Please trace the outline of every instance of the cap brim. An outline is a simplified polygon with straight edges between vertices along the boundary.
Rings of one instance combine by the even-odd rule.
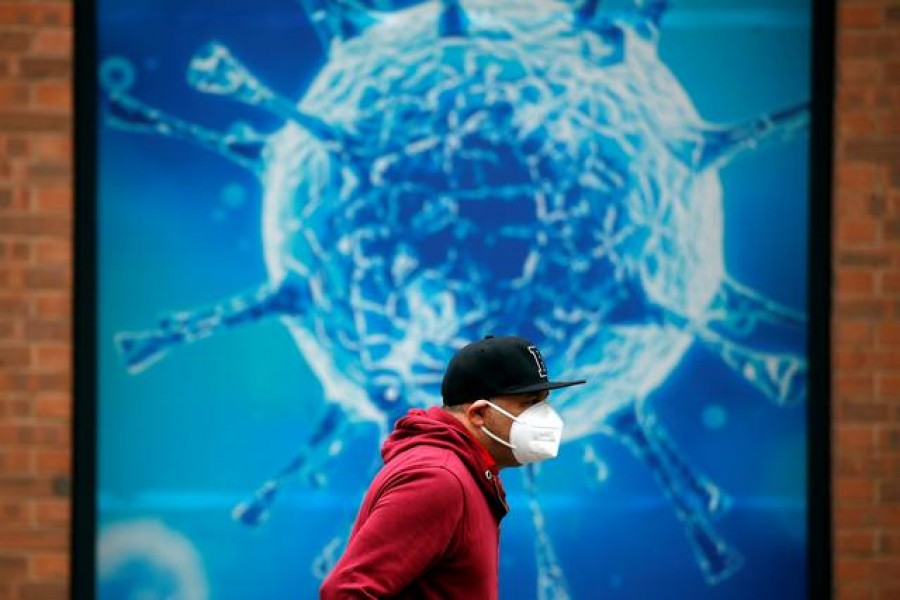
[[[499,394],[506,395],[510,395],[523,394],[541,391],[546,391],[578,385],[586,383],[586,380],[576,380],[572,381],[552,381],[542,382],[535,384],[505,389]]]

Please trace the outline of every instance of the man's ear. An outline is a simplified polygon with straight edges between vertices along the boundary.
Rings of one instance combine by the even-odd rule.
[[[485,413],[489,408],[488,404],[482,400],[477,400],[468,406],[465,411],[467,417],[470,423],[477,428],[484,426],[485,420]]]

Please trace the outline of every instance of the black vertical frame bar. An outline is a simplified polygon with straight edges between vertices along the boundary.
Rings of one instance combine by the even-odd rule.
[[[809,383],[807,401],[807,567],[808,598],[815,600],[831,598],[833,593],[831,486],[831,392],[830,335],[832,260],[832,195],[836,17],[836,0],[811,0],[812,20],[811,84],[812,88],[811,123],[809,141],[809,174],[808,220],[809,226],[808,265],[808,306],[809,324],[808,345]]]
[[[73,91],[74,104],[73,127],[74,187],[73,344],[73,418],[72,503],[70,537],[70,596],[77,600],[86,600],[95,598],[96,546],[97,362],[96,328],[97,314],[97,249],[96,245],[97,209],[97,43],[98,31],[95,0],[73,0],[74,24],[73,46],[74,56]]]

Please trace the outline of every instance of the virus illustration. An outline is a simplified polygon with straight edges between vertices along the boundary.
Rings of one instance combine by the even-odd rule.
[[[210,42],[192,58],[187,79],[196,89],[259,107],[284,118],[284,126],[266,136],[245,132],[218,133],[150,108],[123,89],[107,89],[107,121],[118,128],[191,140],[254,171],[261,181],[264,257],[269,279],[257,288],[198,310],[171,315],[150,331],[120,333],[116,338],[129,370],[139,372],[177,346],[265,318],[279,317],[323,386],[327,408],[304,450],[233,512],[236,519],[253,526],[263,521],[279,488],[292,477],[316,484],[335,440],[362,422],[376,423],[383,430],[410,408],[439,404],[442,371],[456,349],[487,334],[514,333],[530,338],[543,350],[550,372],[588,380],[587,385],[559,392],[554,399],[566,423],[567,443],[607,434],[623,442],[653,474],[679,517],[707,583],[721,582],[741,566],[742,556],[716,532],[712,522],[727,506],[723,492],[682,458],[668,438],[645,399],[666,380],[692,343],[702,344],[777,405],[793,405],[806,399],[806,364],[801,345],[767,345],[773,331],[805,339],[805,317],[778,305],[729,277],[724,264],[723,195],[718,170],[742,152],[804,132],[809,122],[805,103],[727,127],[706,123],[656,51],[666,1],[644,0],[626,8],[602,8],[597,0],[569,3],[553,0],[475,0],[427,2],[400,9],[375,11],[351,1],[306,0],[303,5],[329,57],[299,101],[283,97],[262,83],[219,42]],[[537,500],[530,503],[535,526],[540,597],[568,597]],[[534,472],[527,471],[527,489],[534,491]],[[597,459],[587,446],[585,461]]]

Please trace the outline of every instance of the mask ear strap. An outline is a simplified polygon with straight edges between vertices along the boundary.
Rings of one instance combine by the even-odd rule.
[[[519,419],[504,409],[486,399],[482,399],[475,402],[481,402],[486,404],[502,414],[513,421],[517,421]]]
[[[504,440],[492,432],[484,426],[481,427],[482,432],[495,441],[511,449],[515,450],[516,446]]]
[[[504,440],[492,432],[484,426],[481,426],[481,431],[495,441],[511,449],[515,450],[516,446]],[[518,420],[512,414],[491,402],[485,399],[482,399],[477,401],[485,404],[493,408],[514,421]]]

